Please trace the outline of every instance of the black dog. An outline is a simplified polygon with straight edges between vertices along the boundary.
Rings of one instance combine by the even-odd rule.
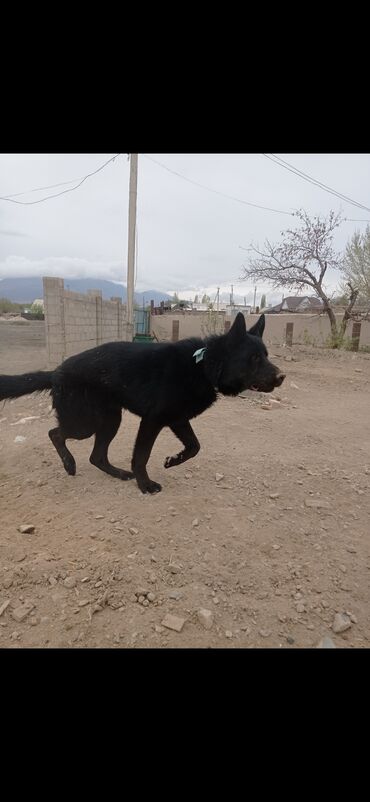
[[[174,343],[143,344],[127,342],[115,342],[104,344],[66,359],[57,369],[51,372],[36,372],[15,376],[0,376],[0,400],[18,397],[32,392],[50,389],[59,423],[58,427],[50,430],[49,436],[59,455],[68,474],[75,475],[76,463],[65,442],[69,438],[80,440],[95,435],[95,443],[90,458],[91,463],[112,476],[125,480],[135,477],[141,492],[155,493],[161,491],[161,485],[149,479],[146,468],[154,442],[163,427],[168,426],[185,447],[180,453],[165,460],[165,468],[180,464],[198,454],[200,446],[189,421],[203,412],[217,400],[217,393],[234,396],[247,388],[268,392],[281,385],[285,377],[267,358],[267,351],[262,341],[265,322],[263,315],[247,333],[244,316],[239,313],[227,334],[210,337],[203,341],[199,338],[190,338]],[[119,429],[123,408],[139,416],[141,421],[134,449],[130,472],[115,467],[108,461],[108,447]]]

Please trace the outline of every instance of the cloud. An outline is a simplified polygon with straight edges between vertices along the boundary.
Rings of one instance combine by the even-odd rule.
[[[0,235],[6,236],[17,237],[29,237],[31,236],[27,233],[26,233],[19,231],[8,229],[0,229]]]
[[[22,256],[10,255],[0,262],[0,278],[10,278],[32,276],[44,276],[68,278],[97,278],[115,281],[126,281],[126,265],[119,261],[112,261],[92,260],[65,256],[61,257],[48,257],[32,260]]]

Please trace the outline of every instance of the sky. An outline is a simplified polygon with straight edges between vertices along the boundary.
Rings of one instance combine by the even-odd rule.
[[[217,288],[228,294],[233,283],[234,295],[253,301],[252,282],[241,282],[242,266],[249,258],[246,249],[253,243],[261,246],[266,238],[273,242],[279,241],[283,230],[297,224],[287,213],[302,207],[311,215],[326,215],[333,209],[352,219],[370,222],[370,214],[324,191],[260,154],[139,154],[138,165],[136,290],[156,289],[193,300],[195,294],[206,292],[213,298]],[[31,202],[73,187],[86,175],[96,170],[114,155],[101,154],[0,154],[0,278],[47,275],[68,278],[94,277],[126,283],[129,180],[130,165],[127,154],[121,154],[75,190],[37,204],[21,205],[3,197],[17,194],[12,200]],[[370,208],[370,154],[279,154],[275,155],[319,181]],[[336,233],[334,244],[341,251],[356,229],[364,232],[367,222],[344,222]],[[263,292],[272,304],[281,299],[282,293],[262,284],[257,286],[257,302]],[[326,288],[333,291],[340,281],[336,273],[328,273]],[[30,190],[74,180],[67,185],[35,192]],[[267,207],[271,210],[250,207],[246,202]],[[206,189],[190,182],[205,185]]]

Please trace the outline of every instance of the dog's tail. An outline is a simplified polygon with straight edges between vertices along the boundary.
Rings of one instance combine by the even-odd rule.
[[[9,376],[7,375],[0,375],[0,401],[6,399],[15,398],[35,392],[52,389],[52,382],[53,372],[40,371],[38,372],[27,373],[20,375]]]

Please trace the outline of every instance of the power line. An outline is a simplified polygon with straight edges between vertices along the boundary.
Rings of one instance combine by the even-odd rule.
[[[227,194],[209,187],[191,179],[178,172],[173,170],[164,164],[146,154],[141,155],[158,165],[169,172],[196,186],[213,193],[227,198],[242,204],[257,208],[291,216],[293,216],[291,212],[286,211],[260,205],[250,202],[244,200]]]
[[[114,161],[117,157],[121,155],[120,153],[114,155],[102,165],[94,171],[86,175],[81,179],[77,185],[61,192],[44,197],[35,201],[20,201],[14,200],[13,196],[0,196],[0,200],[21,205],[34,205],[43,202],[52,198],[55,198],[73,191],[80,187],[86,180],[96,174],[102,170],[110,163]],[[31,190],[28,192],[40,191],[36,189],[35,190]],[[17,193],[17,195],[22,194],[27,194],[25,193]],[[71,182],[62,182],[62,184]]]
[[[6,200],[26,194],[30,194],[36,192],[42,191],[59,187],[60,186],[64,186],[75,182],[81,180],[81,177],[70,180],[71,181],[60,182],[56,184],[36,188],[21,192],[15,193],[2,197],[2,199]]]
[[[320,181],[310,176],[274,154],[269,155],[264,152],[262,155],[284,169],[289,171],[306,181],[335,196],[348,203],[366,211],[370,212],[370,208],[354,200],[332,188]]]

